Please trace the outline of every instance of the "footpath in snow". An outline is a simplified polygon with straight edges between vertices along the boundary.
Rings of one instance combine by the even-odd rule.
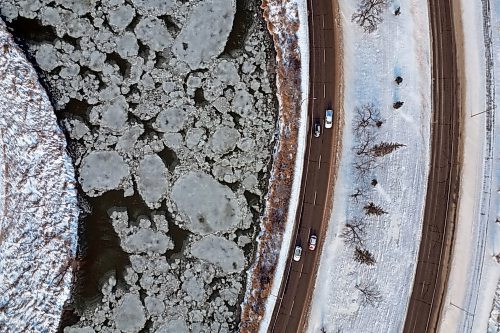
[[[388,332],[401,332],[412,287],[420,239],[428,173],[431,102],[430,46],[427,2],[423,0],[398,0],[382,11],[383,21],[373,33],[364,32],[351,18],[356,11],[358,1],[340,0],[340,14],[343,19],[344,63],[344,83],[345,98],[342,113],[345,119],[342,154],[339,175],[334,191],[333,210],[326,236],[310,312],[308,332],[319,332],[321,328],[329,332],[371,333]],[[400,15],[394,14],[400,6]]]

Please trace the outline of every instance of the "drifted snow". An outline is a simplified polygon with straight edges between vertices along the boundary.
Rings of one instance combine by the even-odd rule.
[[[0,23],[0,110],[0,306],[0,332],[56,332],[64,303],[69,299],[72,274],[71,262],[76,253],[78,211],[73,167],[66,151],[65,137],[57,124],[50,101],[38,80],[36,73],[6,30],[4,24]]]

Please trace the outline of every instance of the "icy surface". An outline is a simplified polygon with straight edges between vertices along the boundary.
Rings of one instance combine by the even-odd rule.
[[[205,234],[211,233],[217,231],[224,231],[236,227],[241,221],[241,214],[234,193],[228,188],[215,181],[212,177],[201,173],[190,172],[179,179],[174,185],[172,191],[172,198],[180,211],[187,215],[189,221],[185,226],[190,230],[198,233]]]
[[[220,54],[225,45],[233,24],[234,15],[236,10],[235,0],[208,0],[201,3],[194,9],[187,22],[177,37],[173,46],[174,55],[181,60],[186,62],[192,69],[196,69],[212,58]]]
[[[56,332],[63,306],[70,296],[70,286],[72,279],[72,263],[76,250],[78,211],[73,167],[67,154],[65,137],[58,125],[50,102],[43,88],[39,83],[36,72],[0,21],[0,85],[2,89],[0,95],[0,279],[0,332]]]
[[[191,253],[196,257],[213,263],[220,267],[225,272],[231,273],[241,271],[245,262],[243,251],[233,242],[225,239],[225,238],[209,235],[196,242],[192,246]]]
[[[81,319],[72,328],[90,328],[97,332],[118,332],[116,316],[126,294],[140,294],[147,326],[151,331],[232,332],[238,329],[237,301],[241,298],[245,270],[250,263],[242,258],[243,248],[250,251],[256,236],[259,211],[263,209],[276,120],[272,44],[256,2],[243,2],[234,26],[235,1],[117,0],[91,1],[85,5],[87,9],[72,9],[55,1],[36,1],[0,0],[0,11],[14,26],[27,23],[42,33],[24,35],[28,49],[43,66],[42,70],[53,93],[55,105],[70,140],[71,152],[85,195],[100,197],[92,200],[92,215],[85,221],[91,228],[115,230],[119,241],[98,240],[99,248],[86,274],[99,281],[93,288],[92,299],[73,299]],[[199,244],[207,233],[220,238],[223,248],[212,245],[220,254],[227,248],[230,262],[200,259],[191,253],[194,244]],[[189,54],[176,55],[173,44],[190,37]],[[130,264],[107,255],[111,252],[129,258]],[[174,191],[182,183],[193,197]],[[205,214],[207,227],[200,226],[197,213]],[[192,69],[188,63],[194,56],[200,68]],[[200,181],[186,180],[185,176],[204,175]],[[101,264],[112,268],[105,272],[100,271]],[[207,190],[210,195],[199,195]]]
[[[83,159],[79,180],[82,186],[82,189],[90,195],[94,196],[105,191],[119,188],[125,178],[129,176],[129,169],[122,157],[117,152],[111,151],[96,151],[91,153]]]
[[[160,157],[157,155],[147,155],[140,161],[137,173],[137,183],[139,192],[146,203],[153,208],[159,207],[161,201],[166,195],[168,188],[168,182],[167,175],[168,171]]]
[[[383,332],[394,333],[402,331],[409,299],[412,289],[420,239],[428,171],[431,104],[430,48],[427,2],[422,0],[401,0],[389,7],[383,14],[383,21],[376,32],[368,34],[349,20],[357,3],[349,0],[341,0],[340,5],[344,45],[343,60],[345,99],[341,111],[345,122],[339,175],[335,186],[332,211],[323,250],[310,312],[308,332],[317,332],[324,327],[327,331],[362,332]],[[373,144],[381,141],[396,142],[406,146],[377,159],[374,166],[363,175],[353,167],[359,156],[355,150],[362,137],[354,133],[356,108],[371,104],[380,111],[381,126],[372,125]],[[354,223],[355,219],[361,220],[364,231],[362,244],[352,244],[340,236],[346,223]],[[354,261],[355,245],[371,252],[376,262],[372,266]],[[380,296],[370,304],[363,301],[362,294],[357,286],[366,286]],[[382,207],[386,213],[379,216],[367,216],[365,207],[371,202]],[[396,110],[392,105],[397,101],[404,101],[404,106]],[[401,5],[401,14],[396,16],[391,12]],[[395,81],[396,76],[401,76],[404,80],[399,86]],[[362,194],[357,197],[352,196],[359,189]]]
[[[137,333],[143,328],[146,321],[146,317],[144,312],[144,308],[138,294],[127,294],[122,298],[122,303],[117,306],[116,310],[114,320],[118,329],[122,332],[129,333]]]

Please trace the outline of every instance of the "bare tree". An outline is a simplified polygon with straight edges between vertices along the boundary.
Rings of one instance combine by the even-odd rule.
[[[368,215],[374,215],[379,216],[385,214],[387,214],[387,212],[383,210],[383,208],[374,204],[375,203],[371,202],[369,204],[364,206],[365,213]]]
[[[360,157],[356,159],[353,163],[353,165],[357,173],[359,178],[363,178],[368,175],[370,171],[374,169],[376,167],[375,158],[376,157],[370,156],[360,156]]]
[[[371,150],[371,147],[376,139],[376,136],[374,132],[370,130],[366,131],[364,131],[358,134],[357,141],[357,143],[353,148],[357,155],[366,155],[370,154]]]
[[[356,11],[352,16],[352,21],[354,22],[363,28],[365,32],[370,33],[376,31],[378,26],[383,20],[381,16],[382,12],[386,9],[388,3],[387,0],[360,0],[358,7]]]
[[[376,263],[376,259],[374,257],[372,253],[365,249],[359,248],[361,247],[356,247],[354,253],[354,260],[356,261],[370,266],[375,264]]]
[[[375,126],[380,127],[382,123],[380,116],[380,111],[373,103],[369,103],[360,107],[356,107],[355,114],[353,122],[354,130],[357,134],[359,134],[372,128]]]
[[[379,157],[384,156],[400,148],[405,146],[404,144],[389,142],[381,142],[381,143],[374,145],[369,151],[370,154],[376,157]]]
[[[358,187],[354,190],[356,191],[348,196],[352,198],[353,198],[356,203],[359,203],[359,200],[362,199],[366,198],[366,189]]]
[[[382,297],[380,292],[375,282],[371,280],[366,280],[356,284],[355,287],[361,294],[361,305],[365,306],[368,305],[376,307],[381,301]]]
[[[363,218],[356,217],[346,223],[343,230],[340,235],[344,240],[346,244],[357,247],[363,245],[364,239],[366,235],[365,228],[365,224]]]

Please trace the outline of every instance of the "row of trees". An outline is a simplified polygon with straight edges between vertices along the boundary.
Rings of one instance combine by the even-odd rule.
[[[354,153],[353,165],[357,180],[353,193],[349,195],[355,205],[360,205],[360,214],[353,217],[346,222],[340,236],[348,246],[353,249],[353,259],[358,263],[369,266],[375,265],[377,261],[375,255],[366,247],[367,233],[366,228],[371,218],[388,214],[385,208],[373,201],[369,191],[378,184],[374,171],[378,166],[378,159],[396,151],[406,145],[397,142],[377,141],[378,133],[384,122],[379,109],[373,104],[366,104],[356,108],[352,123],[354,140],[352,149]],[[359,291],[362,306],[376,306],[383,298],[374,280],[368,279],[355,284],[355,288]]]

